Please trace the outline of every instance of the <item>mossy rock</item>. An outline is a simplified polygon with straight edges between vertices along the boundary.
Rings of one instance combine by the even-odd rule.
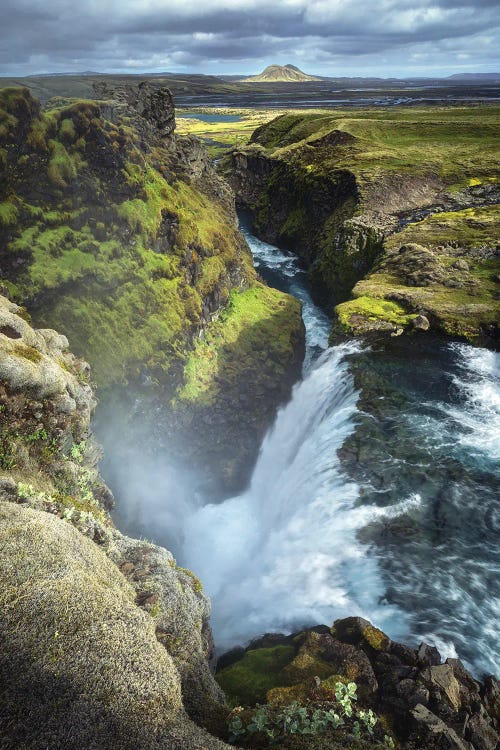
[[[335,313],[337,322],[334,331],[352,335],[359,335],[374,332],[383,332],[392,333],[409,327],[416,314],[410,314],[398,303],[381,298],[362,296],[336,306]]]
[[[0,616],[2,637],[0,641],[0,719],[3,747],[37,750],[41,747],[66,747],[69,736],[74,750],[115,748],[119,750],[156,749],[159,745],[178,750],[203,746],[222,749],[225,745],[205,734],[188,720],[183,712],[179,676],[168,653],[156,640],[154,620],[135,605],[135,592],[116,567],[99,548],[68,524],[51,515],[3,502],[0,506]]]
[[[273,688],[284,684],[281,675],[283,668],[292,661],[295,655],[295,649],[291,646],[280,645],[275,647],[252,650],[247,651],[242,659],[227,667],[216,674],[216,679],[230,700],[234,703],[251,706],[259,702],[265,702],[267,692]]]

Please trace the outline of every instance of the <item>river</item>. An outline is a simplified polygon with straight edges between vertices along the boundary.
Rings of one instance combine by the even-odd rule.
[[[226,648],[268,631],[287,631],[349,615],[363,615],[392,636],[417,645],[422,639],[438,646],[444,656],[459,655],[476,674],[500,671],[500,556],[498,538],[500,527],[500,356],[491,351],[429,337],[393,339],[370,348],[354,342],[328,348],[329,319],[310,299],[305,276],[295,257],[255,238],[243,227],[258,271],[270,284],[297,296],[302,302],[307,341],[303,380],[294,387],[291,401],[281,409],[262,446],[249,488],[241,495],[217,504],[199,503],[182,517],[182,545],[177,555],[200,576],[213,603],[212,623],[218,648]]]

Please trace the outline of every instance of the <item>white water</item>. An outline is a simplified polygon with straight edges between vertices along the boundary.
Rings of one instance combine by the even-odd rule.
[[[336,452],[353,429],[357,397],[343,356],[356,350],[354,344],[331,349],[322,356],[304,381],[295,388],[291,401],[278,415],[275,425],[264,441],[250,487],[245,494],[222,503],[204,506],[186,521],[183,559],[201,575],[213,603],[212,624],[219,647],[231,646],[263,632],[285,630],[305,624],[331,622],[336,617],[358,614],[367,616],[396,635],[405,632],[404,617],[393,608],[379,603],[385,593],[376,562],[368,548],[356,540],[356,532],[385,513],[393,517],[419,501],[416,497],[388,509],[357,505],[358,487],[342,474]]]
[[[337,451],[355,428],[357,395],[344,357],[359,350],[357,343],[330,348],[314,363],[314,355],[327,347],[329,320],[313,303],[307,291],[296,258],[246,234],[259,270],[276,271],[289,280],[285,287],[302,301],[307,338],[306,378],[294,388],[291,402],[279,412],[275,424],[264,441],[249,489],[243,494],[219,504],[207,505],[193,512],[184,525],[183,560],[201,576],[212,601],[212,625],[219,648],[229,647],[264,632],[289,630],[308,624],[330,622],[336,617],[360,614],[368,617],[395,637],[403,635],[407,628],[405,616],[395,608],[383,603],[384,589],[375,555],[355,538],[358,530],[384,515],[395,517],[420,501],[417,495],[387,509],[358,505],[359,488],[342,473]]]
[[[455,386],[463,394],[464,404],[461,409],[449,409],[448,413],[464,428],[459,438],[460,444],[473,451],[485,453],[490,459],[500,460],[500,353],[456,343],[453,347],[457,353],[459,360],[460,373],[454,379]]]

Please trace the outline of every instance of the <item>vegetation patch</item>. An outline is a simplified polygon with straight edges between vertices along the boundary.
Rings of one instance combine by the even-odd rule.
[[[272,648],[263,648],[247,651],[242,659],[217,673],[216,678],[224,691],[233,702],[240,702],[248,706],[264,700],[267,693],[270,689],[276,686],[281,670],[295,657],[295,650],[293,646],[280,645]]]

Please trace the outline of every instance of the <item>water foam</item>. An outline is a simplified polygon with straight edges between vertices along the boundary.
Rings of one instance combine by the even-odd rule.
[[[320,359],[307,378],[295,388],[291,402],[279,412],[275,425],[265,439],[250,487],[244,494],[217,505],[208,505],[195,512],[186,521],[183,559],[202,576],[213,603],[212,623],[219,646],[228,647],[265,631],[288,630],[307,624],[332,621],[336,617],[358,614],[368,616],[381,626],[389,627],[394,636],[406,630],[404,616],[392,606],[382,604],[384,589],[376,560],[368,547],[357,540],[357,532],[373,520],[405,512],[419,500],[416,496],[388,509],[358,505],[359,487],[343,475],[336,452],[354,429],[357,397],[345,358],[358,348],[351,344],[328,350]]]
[[[462,427],[459,439],[461,445],[486,453],[491,459],[500,460],[500,353],[461,344],[455,344],[451,346],[457,353],[460,373],[454,377],[454,384],[464,400],[459,409],[452,408],[447,411]]]

